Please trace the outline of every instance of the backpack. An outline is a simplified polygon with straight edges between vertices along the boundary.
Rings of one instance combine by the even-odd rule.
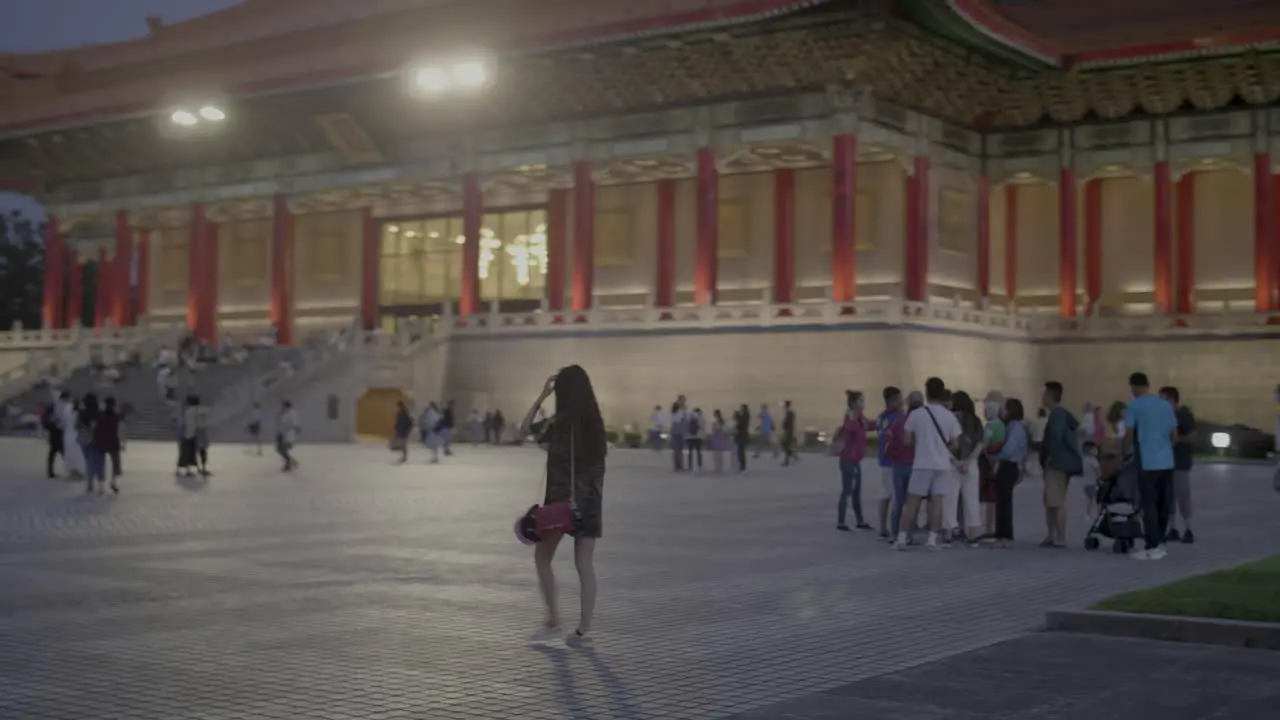
[[[58,429],[56,418],[55,406],[51,404],[45,407],[41,414],[40,419],[41,425],[48,433]]]
[[[895,464],[900,465],[910,464],[911,460],[911,448],[904,442],[905,438],[902,434],[894,432],[894,428],[897,424],[897,420],[886,429],[885,457]]]
[[[700,434],[701,430],[701,426],[700,417],[695,413],[688,416],[687,426],[689,435],[696,436]]]

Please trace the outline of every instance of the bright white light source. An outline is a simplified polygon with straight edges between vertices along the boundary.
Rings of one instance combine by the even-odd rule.
[[[206,105],[199,110],[199,114],[203,119],[214,122],[222,121],[226,118],[226,114],[221,109],[211,105]]]
[[[1225,432],[1214,432],[1211,437],[1211,442],[1214,448],[1221,450],[1229,448],[1231,444],[1231,438],[1229,434]]]
[[[470,61],[456,64],[453,69],[453,79],[460,87],[474,88],[483,86],[488,81],[488,73],[484,63],[477,61]]]
[[[438,92],[446,90],[450,87],[451,83],[450,77],[443,69],[436,67],[428,67],[420,70],[416,73],[415,80],[418,87],[425,91],[434,92]]]
[[[181,126],[188,127],[195,125],[198,121],[197,116],[186,110],[176,110],[171,116],[172,121],[176,124]]]

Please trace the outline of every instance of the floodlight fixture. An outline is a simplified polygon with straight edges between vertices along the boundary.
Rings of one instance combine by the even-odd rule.
[[[477,60],[471,60],[454,64],[452,71],[453,81],[461,88],[479,88],[487,84],[489,77],[488,69],[483,61]]]
[[[226,113],[221,109],[214,105],[205,105],[198,110],[200,117],[208,121],[215,122],[219,122],[226,119]]]
[[[450,75],[443,69],[435,66],[420,68],[415,75],[416,86],[425,91],[435,93],[446,91],[453,85]]]

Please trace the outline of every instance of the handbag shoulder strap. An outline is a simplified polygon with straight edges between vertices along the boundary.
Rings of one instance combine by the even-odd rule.
[[[921,407],[923,408],[930,418],[938,434],[944,445],[949,445],[949,441],[946,437],[937,420],[927,405]]]

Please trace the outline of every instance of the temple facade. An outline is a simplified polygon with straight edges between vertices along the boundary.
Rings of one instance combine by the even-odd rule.
[[[1280,366],[1269,324],[1280,320],[1280,111],[1270,107],[1280,92],[1253,40],[1187,59],[1195,44],[1162,48],[1184,70],[1150,70],[1150,47],[1065,54],[1032,37],[989,3],[950,3],[947,18],[921,2],[719,3],[712,19],[686,11],[635,18],[598,9],[574,21],[565,0],[555,33],[532,56],[492,54],[494,80],[481,96],[386,101],[402,74],[353,86],[299,82],[295,91],[235,91],[237,64],[217,86],[226,124],[185,134],[169,123],[168,105],[153,104],[145,116],[68,122],[52,114],[93,94],[48,97],[44,120],[28,106],[5,110],[9,157],[38,163],[4,167],[37,186],[50,211],[44,323],[62,329],[82,317],[82,275],[91,264],[99,278],[93,316],[97,324],[184,324],[202,338],[271,331],[287,345],[309,329],[349,325],[388,332],[445,316],[458,335],[438,393],[476,396],[467,404],[511,407],[549,363],[592,360],[623,420],[640,421],[655,398],[701,390],[722,407],[789,396],[818,406],[843,387],[915,383],[932,373],[958,377],[976,390],[1007,388],[1030,394],[1046,376],[1067,380],[1095,403],[1115,398],[1132,368],[1197,384],[1192,399],[1226,414],[1233,404],[1265,402]],[[1052,337],[888,329],[863,322],[876,303],[940,306],[1055,322]],[[1174,330],[1207,316],[1232,349],[1199,336],[1150,337],[1151,350],[1101,346],[1084,336],[1106,319],[1166,317]],[[167,53],[196,62],[200,37],[215,36],[215,16],[203,28],[162,28],[132,52],[156,57],[119,61],[118,77]],[[843,321],[820,328],[789,323],[782,342],[761,334],[818,306],[836,308]],[[540,315],[562,332],[495,336],[496,318]],[[717,327],[715,309],[768,308],[754,328]],[[655,322],[624,330],[599,321],[628,310],[652,310]],[[296,64],[317,56],[311,27],[276,31],[297,41]],[[688,354],[692,387],[671,385],[670,358]],[[765,378],[790,377],[806,361],[818,368],[759,397]],[[702,331],[660,322],[701,307]],[[965,27],[999,39],[995,49],[956,37]],[[478,44],[511,38],[515,28],[475,32]],[[1226,377],[1242,361],[1257,373],[1252,385]],[[996,55],[1022,72],[999,75]],[[89,80],[92,64],[61,78]],[[332,19],[334,27],[388,18]],[[251,51],[263,37],[226,45]],[[371,113],[371,84],[385,96]],[[986,57],[958,59],[957,46]],[[525,357],[547,358],[526,373]],[[422,129],[402,116],[422,112]],[[1194,371],[1169,359],[1193,357]]]

